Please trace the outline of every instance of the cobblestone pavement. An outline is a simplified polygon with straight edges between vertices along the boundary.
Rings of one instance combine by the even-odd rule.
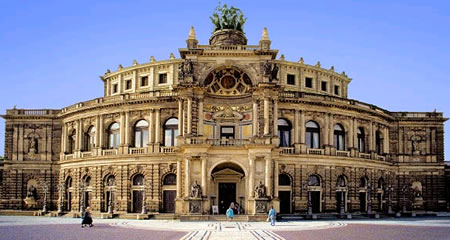
[[[91,228],[80,229],[80,219],[66,218],[34,217],[0,216],[0,239],[4,240],[15,239],[33,240],[38,239],[87,239],[106,239],[110,240],[121,239],[139,240],[156,239],[161,240],[165,239],[200,240],[229,239],[244,240],[254,239],[259,240],[306,239],[311,240],[332,239],[365,239],[369,240],[376,239],[391,239],[395,240],[410,239],[443,240],[450,239],[450,218],[430,218],[366,220],[298,221],[278,222],[275,227],[265,222],[187,222],[156,220],[99,219],[94,219],[95,226]]]

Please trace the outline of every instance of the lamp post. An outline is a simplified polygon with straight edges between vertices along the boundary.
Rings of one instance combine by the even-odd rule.
[[[372,214],[371,209],[372,202],[371,198],[372,186],[370,183],[367,186],[367,192],[368,202],[367,213],[368,215]]]
[[[85,209],[85,193],[86,187],[85,183],[81,182],[83,183],[80,183],[79,187],[80,193],[81,194],[80,197],[80,213],[83,214]]]
[[[62,182],[58,184],[59,199],[58,208],[58,214],[62,214],[63,210],[64,199],[65,189],[65,183]]]
[[[344,196],[345,192],[343,191],[339,192],[342,193],[339,195],[341,195],[340,210],[340,214],[342,217],[345,213]]]
[[[401,190],[402,192],[402,213],[406,213],[406,198],[407,186],[405,185],[403,185]]]
[[[44,182],[43,187],[44,196],[43,205],[43,214],[48,213],[47,204],[47,195],[49,191],[49,187],[47,182]]]
[[[388,196],[388,208],[387,213],[389,214],[393,214],[392,207],[392,193],[393,189],[392,185],[389,184],[386,188],[386,189]]]
[[[307,216],[311,216],[312,214],[312,209],[311,194],[309,188],[309,184],[305,183],[307,184],[304,184],[304,189],[307,193]]]

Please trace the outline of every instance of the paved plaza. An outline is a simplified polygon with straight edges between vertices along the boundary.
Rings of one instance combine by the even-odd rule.
[[[185,222],[161,220],[98,219],[94,219],[94,227],[81,229],[80,224],[80,219],[68,218],[34,217],[10,216],[0,216],[0,239],[4,240],[15,239],[33,240],[42,239],[83,239],[87,240],[94,239],[128,239],[145,240],[150,239],[161,240],[165,239],[200,240],[226,239],[253,240],[259,240],[306,239],[310,240],[333,239],[390,239],[397,240],[408,239],[441,240],[450,239],[450,217],[373,220],[335,220],[295,221],[277,222],[276,227],[264,222]]]

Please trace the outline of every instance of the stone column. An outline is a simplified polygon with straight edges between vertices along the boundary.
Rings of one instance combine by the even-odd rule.
[[[99,118],[99,129],[97,130],[99,133],[99,143],[98,147],[101,148],[103,148],[104,144],[104,138],[105,132],[104,128],[103,115],[100,115]]]
[[[294,142],[293,140],[294,144],[300,143],[299,142],[299,134],[300,136],[299,131],[300,131],[299,126],[299,110],[297,109],[295,109],[294,116]]]
[[[150,111],[149,117],[148,134],[148,145],[153,144],[154,140],[154,134],[155,136],[154,129],[154,111],[152,108]]]
[[[62,145],[61,150],[63,154],[67,151],[67,127],[66,123],[63,122],[62,127]],[[17,159],[12,159],[15,160]],[[15,140],[15,137],[14,138]]]
[[[252,124],[253,130],[253,136],[257,136],[258,134],[258,100],[254,98],[253,101],[253,126]]]
[[[198,135],[203,136],[204,130],[204,123],[203,104],[203,97],[199,97],[198,104],[198,127],[197,131]]]
[[[329,142],[329,131],[330,121],[330,117],[328,113],[326,113],[325,116],[325,123],[323,127],[324,131],[323,132],[323,143],[325,146],[332,145]]]
[[[187,100],[187,133],[188,135],[192,133],[192,99],[190,96]]]
[[[350,125],[349,123],[348,135],[347,140],[348,138],[348,149],[352,149],[354,145],[353,146],[354,142],[353,144],[354,135],[353,128],[354,130],[353,123],[354,125],[353,120],[351,120],[349,121]]]
[[[300,115],[300,123],[299,121],[300,128],[300,142],[301,144],[305,144],[306,142],[306,131],[305,133],[306,129],[306,126],[304,114],[304,110],[301,110]]]
[[[334,127],[333,114],[330,114],[329,121],[329,130],[328,134],[329,140],[328,144],[333,147],[334,147]]]
[[[271,166],[271,159],[268,157],[266,157],[265,160],[265,176],[266,194],[268,196],[272,196],[272,184],[270,180],[271,176],[272,169]]]
[[[179,158],[177,161],[177,172],[176,185],[176,189],[177,193],[176,191],[177,197],[178,199],[182,197],[181,194],[181,180],[182,174],[181,165],[181,161]]]
[[[122,111],[122,113],[120,113],[120,145],[122,145],[123,146],[125,142],[125,115]]]
[[[125,139],[124,144],[125,142],[125,146],[129,146],[130,144],[130,133],[129,118],[129,114],[128,110],[125,114],[125,128],[124,130],[125,134],[125,138],[124,136]]]
[[[156,144],[160,144],[161,142],[161,138],[160,133],[161,129],[160,120],[160,109],[156,109],[155,112],[155,142]]]
[[[358,127],[356,118],[353,118],[352,123],[353,121],[353,136],[354,148],[358,148],[358,139],[357,135],[358,131]]]
[[[183,134],[183,99],[180,98],[178,101],[178,133],[181,137]]]
[[[278,101],[279,100],[275,99],[273,101],[273,136],[277,136],[278,132]]]
[[[275,199],[279,198],[279,167],[278,160],[275,160],[274,175],[274,194],[273,194]],[[294,192],[290,193],[293,194],[293,193]]]
[[[204,196],[207,196],[206,190],[207,176],[207,159],[203,157],[201,159],[201,188]]]
[[[373,146],[374,144],[374,137],[373,130],[374,130],[372,121],[370,121],[369,130],[369,139],[368,139],[369,152],[373,152],[374,150]]]
[[[255,166],[255,158],[253,157],[249,157],[249,168],[250,166],[249,173],[249,189],[248,187],[249,198],[253,198],[254,196],[254,192],[253,190],[255,186],[254,184]]]
[[[185,160],[185,197],[189,197],[190,180],[190,160],[191,159],[187,158]]]
[[[264,135],[268,135],[270,130],[269,129],[269,117],[270,119],[269,112],[269,100],[268,98],[264,98]]]
[[[386,154],[390,153],[389,152],[389,128],[386,126],[385,125],[384,132],[384,148],[383,152]]]
[[[82,120],[80,119],[81,120],[77,120],[77,124],[76,139],[76,149],[77,151],[81,151],[82,147],[82,139],[83,131]]]

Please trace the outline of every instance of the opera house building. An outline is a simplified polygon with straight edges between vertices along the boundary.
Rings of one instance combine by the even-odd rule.
[[[398,212],[439,211],[448,209],[448,191],[444,158],[444,115],[440,112],[394,112],[347,97],[351,79],[345,74],[322,68],[320,63],[309,65],[302,60],[289,62],[272,47],[268,32],[265,28],[257,45],[248,45],[242,26],[226,27],[217,25],[207,45],[200,45],[191,27],[184,47],[179,48],[180,59],[171,53],[169,59],[158,61],[153,57],[146,63],[133,62],[131,66],[120,66],[114,71],[108,70],[101,78],[104,88],[104,96],[58,109],[9,109],[2,116],[5,120],[5,158],[0,167],[0,209],[76,215],[89,206],[95,214],[121,216],[130,214],[208,219],[213,213],[223,214],[231,205],[250,218],[267,212],[272,205],[280,214],[394,214]]]

